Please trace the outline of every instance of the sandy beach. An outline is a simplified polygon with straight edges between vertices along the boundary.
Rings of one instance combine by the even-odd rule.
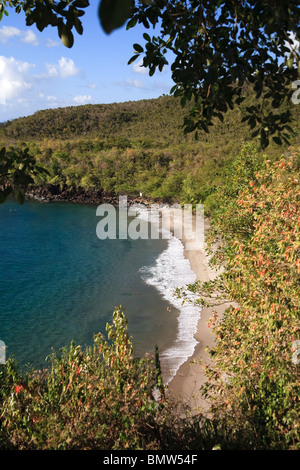
[[[216,310],[220,318],[230,303],[225,303],[216,307],[203,308],[201,312],[201,317],[198,323],[197,331],[194,337],[197,342],[194,353],[186,362],[181,365],[174,378],[169,382],[167,390],[167,395],[180,403],[188,405],[193,413],[206,412],[210,404],[201,395],[200,390],[201,386],[206,382],[206,377],[204,373],[204,365],[210,362],[210,358],[206,348],[212,346],[214,342],[214,336],[208,325],[208,321],[212,316],[212,311]],[[213,269],[209,266],[209,258],[205,250],[205,237],[203,245],[195,249],[186,249],[187,245],[187,240],[184,234],[181,240],[185,248],[184,253],[186,258],[189,260],[191,268],[196,275],[196,279],[205,282],[213,279],[221,272]],[[170,229],[174,234],[174,211],[170,217]],[[204,235],[209,227],[209,220],[204,219]],[[193,229],[195,225],[195,219],[193,219]]]

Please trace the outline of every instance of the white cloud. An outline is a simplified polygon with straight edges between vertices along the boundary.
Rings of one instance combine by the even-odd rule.
[[[47,77],[55,77],[59,76],[58,66],[55,64],[50,64],[46,63],[45,65],[47,70]]]
[[[147,67],[143,67],[143,59],[140,59],[140,61],[136,63],[133,63],[132,68],[132,70],[136,73],[144,75],[148,75],[148,69]]]
[[[72,59],[68,59],[64,57],[62,57],[59,61],[59,65],[61,76],[64,78],[70,76],[77,75],[80,71],[79,69],[75,67],[74,61]]]
[[[17,36],[21,36],[22,33],[21,30],[15,27],[9,26],[2,26],[4,27],[0,28],[0,41],[3,43],[5,43],[9,41],[9,39],[10,39]]]
[[[76,95],[75,97],[74,95],[73,101],[78,104],[86,104],[91,102],[92,98],[92,96],[90,95]]]
[[[34,67],[34,65],[23,61],[19,61],[12,57],[8,58],[0,55],[0,102],[3,106],[7,104],[9,100],[16,98],[21,97],[24,92],[31,88],[31,84],[29,79],[28,72],[30,68]]]
[[[48,76],[51,77],[58,77],[65,78],[71,76],[77,75],[80,71],[75,65],[74,61],[72,59],[68,59],[64,57],[60,58],[57,64],[46,64],[46,67],[48,72]]]
[[[140,89],[145,88],[144,84],[139,80],[133,80],[129,78],[126,78],[125,83],[125,85],[127,85],[131,86],[135,88],[139,88]]]
[[[8,43],[11,39],[16,38],[17,38],[26,44],[35,46],[39,44],[38,41],[36,34],[31,30],[29,30],[23,31],[18,28],[11,26],[3,26],[0,30],[0,42],[4,44]]]
[[[34,32],[30,30],[26,30],[28,31],[25,31],[21,40],[25,43],[30,45],[37,46],[39,43],[37,38]]]

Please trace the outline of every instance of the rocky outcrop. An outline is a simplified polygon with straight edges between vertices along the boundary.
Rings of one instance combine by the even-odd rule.
[[[83,203],[99,204],[102,202],[102,198],[103,194],[102,190],[97,191],[95,190],[86,190],[82,188],[69,187],[65,186],[61,188],[59,185],[48,184],[45,186],[37,186],[28,188],[26,192],[26,198],[30,199],[31,198],[38,200],[42,202],[65,201]]]
[[[98,205],[105,203],[111,204],[117,206],[119,203],[119,195],[104,192],[102,189],[98,190],[86,189],[79,187],[66,187],[68,186],[61,187],[57,185],[48,184],[44,186],[29,187],[26,192],[26,199],[35,199],[41,202],[49,203],[58,201]],[[140,196],[136,196],[126,195],[127,199],[128,205],[141,204],[148,206],[151,204],[167,202],[157,198],[147,198]]]

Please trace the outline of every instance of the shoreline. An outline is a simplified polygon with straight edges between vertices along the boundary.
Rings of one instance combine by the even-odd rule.
[[[208,326],[208,321],[214,310],[218,313],[220,319],[228,306],[229,308],[230,302],[215,307],[201,308],[200,317],[198,321],[196,331],[193,337],[196,343],[193,354],[189,357],[178,367],[174,376],[167,381],[166,390],[166,395],[177,403],[189,406],[191,412],[207,411],[209,407],[209,403],[200,393],[200,388],[207,380],[204,371],[203,365],[210,363],[210,358],[206,348],[212,348],[214,341],[214,336]],[[118,196],[112,195],[105,195],[101,192],[93,191],[76,191],[72,190],[58,191],[56,187],[49,187],[45,188],[33,188],[25,195],[30,199],[35,199],[41,202],[72,202],[96,205],[100,203],[110,203],[117,206],[118,200]],[[177,238],[178,238],[183,246],[183,252],[185,259],[189,261],[190,269],[195,274],[195,279],[203,282],[213,280],[219,272],[209,267],[209,258],[205,251],[205,242],[203,247],[190,249],[187,246],[189,242],[185,237],[183,232],[182,237],[176,237],[176,211],[180,212],[178,220],[182,220],[182,209],[177,209],[165,207],[159,209],[161,213],[165,211],[170,218],[170,224],[169,231]],[[163,203],[155,199],[140,197],[129,197],[128,205],[141,204],[148,208],[150,203]],[[204,234],[209,227],[209,219],[204,219]],[[190,222],[191,226],[191,231],[195,230],[195,217],[192,217]]]
[[[230,301],[221,305],[213,307],[202,307],[200,317],[194,337],[197,343],[191,356],[180,366],[175,375],[170,381],[167,386],[166,395],[178,404],[187,405],[192,413],[207,412],[209,408],[210,404],[201,394],[200,389],[207,380],[204,370],[204,365],[209,364],[211,360],[206,348],[211,349],[214,343],[214,336],[208,325],[208,321],[212,315],[213,310],[218,313],[220,319],[224,312],[229,307]],[[213,269],[209,265],[209,258],[205,251],[205,245],[196,249],[187,249],[187,240],[183,235],[181,241],[184,248],[184,255],[189,261],[191,269],[194,272],[196,279],[203,282],[212,280],[221,272]],[[175,227],[174,217],[170,216],[170,229],[173,234]],[[206,233],[209,227],[209,220],[205,218],[204,225],[204,233]],[[193,219],[192,224],[196,223]]]

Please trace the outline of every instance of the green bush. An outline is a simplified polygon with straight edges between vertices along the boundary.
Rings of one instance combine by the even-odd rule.
[[[146,448],[151,443],[152,448],[158,447],[159,443],[155,418],[161,407],[153,393],[155,389],[163,391],[159,371],[153,359],[149,357],[138,359],[134,357],[133,346],[127,332],[127,322],[122,310],[118,307],[113,314],[113,323],[107,326],[108,340],[100,334],[95,336],[94,345],[84,351],[73,343],[67,348],[63,348],[59,354],[55,353],[49,358],[51,365],[50,370],[30,372],[23,376],[17,372],[14,362],[10,360],[2,368],[0,378],[1,418],[1,448],[32,449],[136,449]]]
[[[266,161],[263,170],[255,153],[248,148],[237,159],[234,165],[242,171],[232,173],[228,180],[213,216],[210,244],[214,244],[219,240],[219,247],[213,258],[217,265],[223,264],[224,271],[214,283],[197,285],[198,292],[206,293],[217,286],[222,299],[229,299],[236,305],[226,311],[222,319],[214,317],[211,321],[217,340],[216,345],[212,350],[213,366],[207,368],[208,380],[203,390],[212,400],[212,414],[219,419],[226,419],[237,430],[242,422],[249,435],[250,445],[254,448],[277,449],[300,449],[299,364],[292,361],[293,352],[300,333],[299,321],[300,299],[299,295],[300,275],[300,233],[299,206],[300,202],[299,179],[299,151],[274,162]]]

